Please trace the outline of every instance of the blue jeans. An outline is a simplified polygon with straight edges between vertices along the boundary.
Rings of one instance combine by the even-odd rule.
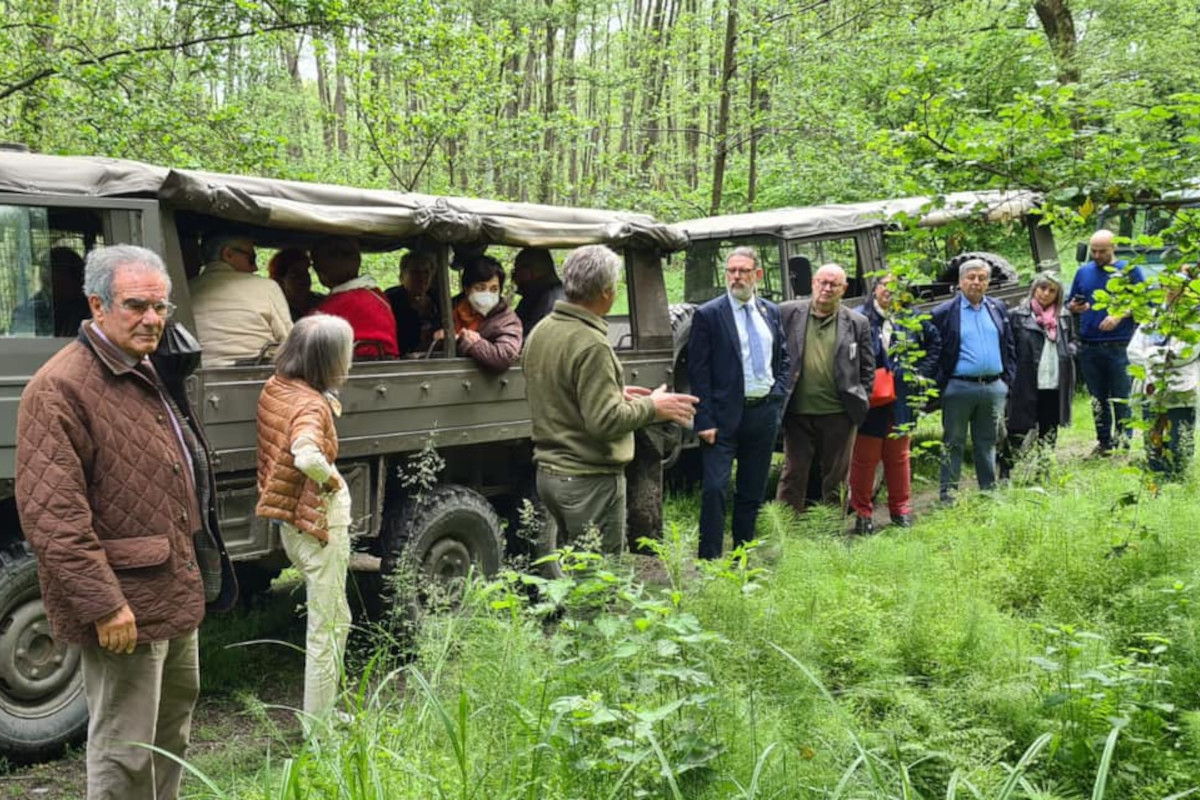
[[[996,466],[996,443],[1000,433],[1008,390],[1003,381],[998,379],[990,383],[978,383],[951,378],[941,396],[944,448],[940,480],[940,497],[945,500],[951,499],[958,488],[968,429],[971,435],[976,476],[980,489],[987,490],[994,486]]]
[[[1110,450],[1116,444],[1127,444],[1130,437],[1130,409],[1128,404],[1131,388],[1131,378],[1128,371],[1129,363],[1126,351],[1127,342],[1094,344],[1084,342],[1079,355],[1079,361],[1085,383],[1091,396],[1098,445],[1105,450]],[[1116,428],[1114,432],[1114,416],[1116,421]]]

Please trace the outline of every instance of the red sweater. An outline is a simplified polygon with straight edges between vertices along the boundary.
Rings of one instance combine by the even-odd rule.
[[[397,342],[396,323],[390,305],[383,292],[377,289],[359,288],[331,294],[320,302],[316,308],[316,312],[339,316],[347,320],[352,326],[356,344],[354,356],[367,358],[379,358],[382,346],[383,358],[398,358],[400,354]]]

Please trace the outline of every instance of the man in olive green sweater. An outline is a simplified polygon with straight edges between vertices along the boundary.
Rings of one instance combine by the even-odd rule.
[[[560,544],[574,539],[592,525],[600,530],[604,552],[620,553],[625,543],[625,491],[624,466],[634,458],[634,430],[657,421],[667,420],[687,425],[693,418],[697,397],[667,392],[665,386],[653,390],[624,386],[621,364],[608,341],[606,316],[616,298],[621,259],[606,246],[592,245],[575,249],[564,262],[563,281],[566,300],[556,302],[553,312],[539,323],[526,340],[522,363],[531,415],[538,494],[558,527]]]

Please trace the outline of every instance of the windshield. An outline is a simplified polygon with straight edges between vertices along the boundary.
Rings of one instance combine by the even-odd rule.
[[[779,240],[769,235],[693,241],[686,251],[684,274],[684,299],[690,303],[700,304],[723,294],[726,290],[724,267],[729,254],[737,247],[750,247],[757,253],[759,266],[764,270],[764,279],[759,288],[759,295],[769,300],[777,301],[783,299],[779,284],[780,256]]]

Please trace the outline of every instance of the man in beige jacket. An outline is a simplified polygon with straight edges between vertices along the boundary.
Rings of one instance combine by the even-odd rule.
[[[239,360],[257,357],[266,344],[282,342],[293,326],[286,298],[278,285],[270,279],[256,275],[256,254],[253,240],[235,235],[215,234],[206,238],[202,246],[202,254],[206,262],[202,272],[189,283],[198,337],[203,348],[203,363],[207,366],[228,366]]]

